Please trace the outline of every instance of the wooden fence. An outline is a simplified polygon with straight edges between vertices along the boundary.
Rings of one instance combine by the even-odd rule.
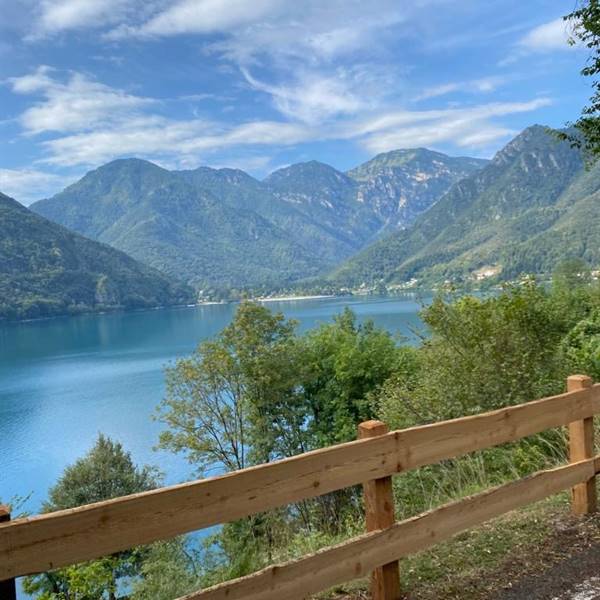
[[[400,596],[397,559],[426,548],[489,519],[572,487],[572,510],[578,514],[590,513],[596,509],[595,475],[600,472],[600,456],[594,456],[593,416],[600,411],[600,384],[593,385],[590,377],[575,375],[568,378],[567,393],[482,414],[388,433],[386,426],[374,420],[360,425],[358,440],[211,478],[182,484],[53,513],[1,522],[10,517],[0,511],[0,598],[13,599],[15,577],[55,569],[254,514],[358,484],[364,487],[367,533],[320,552],[188,595],[185,600],[296,600],[371,573],[374,600],[397,600]],[[569,425],[570,455],[569,463],[443,506],[402,522],[395,522],[390,476],[565,425]]]

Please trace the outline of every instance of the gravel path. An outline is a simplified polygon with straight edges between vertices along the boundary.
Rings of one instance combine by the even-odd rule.
[[[518,582],[494,596],[492,600],[600,600],[600,544],[594,544],[589,547],[572,554],[540,573],[526,578]]]

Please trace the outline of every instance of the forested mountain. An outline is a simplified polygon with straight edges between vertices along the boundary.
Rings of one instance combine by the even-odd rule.
[[[116,160],[97,169],[52,198],[35,203],[31,208],[44,216],[84,235],[109,244],[170,275],[183,278],[198,288],[225,289],[238,287],[267,288],[284,285],[325,272],[357,252],[388,228],[407,226],[416,215],[429,207],[455,181],[479,168],[484,161],[465,158],[451,158],[422,149],[394,157],[392,153],[380,156],[349,174],[342,173],[327,165],[314,161],[280,169],[261,182],[240,170],[201,168],[187,171],[168,171],[146,161],[135,159]]]
[[[271,223],[304,248],[308,249],[317,265],[334,265],[359,250],[362,246],[355,240],[347,240],[338,232],[329,228],[316,218],[299,209],[295,204],[283,201],[277,198],[269,187],[240,170],[228,169],[214,169],[206,167],[201,167],[195,170],[178,172],[198,189],[208,191],[222,202],[235,209],[253,211]]]
[[[139,308],[181,304],[194,301],[194,293],[189,287],[171,280],[157,271],[106,245],[89,240],[35,214],[14,200],[0,193],[0,314],[0,318],[30,318],[118,308]]]
[[[418,216],[427,210],[455,183],[482,168],[488,160],[465,157],[451,157],[441,153],[422,148],[397,150],[381,154],[347,173],[359,184],[358,198],[369,205],[387,229],[405,228],[413,223]]]
[[[565,257],[581,257],[593,264],[600,263],[600,216],[597,209],[600,198],[600,166],[586,172],[579,152],[564,142],[560,142],[542,126],[533,126],[524,131],[499,152],[486,167],[457,183],[428,211],[421,216],[410,229],[393,233],[370,246],[338,269],[332,277],[338,284],[351,285],[400,282],[415,278],[425,281],[436,281],[497,275],[508,280],[522,273],[547,273]]]
[[[235,203],[218,198],[207,189],[194,184],[193,176],[170,172],[149,162],[135,159],[113,161],[89,173],[79,181],[51,199],[36,203],[32,208],[47,217],[81,233],[107,243],[168,274],[183,278],[199,288],[256,285],[275,285],[319,272],[326,264],[289,237],[283,230],[245,205],[242,198]]]

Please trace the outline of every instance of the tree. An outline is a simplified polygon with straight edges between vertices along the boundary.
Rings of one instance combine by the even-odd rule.
[[[389,334],[370,323],[359,325],[354,314],[348,309],[333,322],[302,336],[296,334],[296,324],[258,304],[243,301],[232,322],[215,340],[203,342],[191,356],[180,360],[167,371],[167,395],[158,410],[158,416],[168,427],[159,440],[162,447],[182,453],[203,473],[211,469],[232,470],[277,459],[356,437],[357,423],[373,416],[369,395],[393,372],[396,350],[394,340]],[[224,526],[215,539],[227,565],[227,574],[237,576],[261,565],[262,559],[300,530],[339,528],[347,508],[356,505],[356,494],[334,494],[326,498],[255,516]]]
[[[371,320],[359,325],[354,313],[347,307],[341,315],[336,316],[333,323],[324,325],[308,333],[302,341],[303,347],[304,374],[302,385],[312,449],[355,439],[358,423],[374,417],[370,397],[392,374],[396,365],[398,351],[394,339],[387,331],[376,327]]]
[[[298,435],[303,426],[303,418],[297,384],[298,349],[295,336],[296,323],[285,319],[282,314],[272,314],[266,307],[250,302],[242,302],[231,324],[214,340],[203,342],[191,356],[180,360],[166,371],[167,394],[156,415],[169,428],[160,435],[160,446],[175,452],[183,452],[201,474],[212,469],[233,470],[291,455],[305,449]]]
[[[259,304],[246,301],[241,303],[232,322],[215,340],[203,342],[191,356],[180,360],[166,371],[167,394],[156,415],[169,428],[160,435],[160,446],[175,452],[183,452],[202,475],[211,470],[230,471],[296,454],[307,449],[304,443],[305,415],[298,383],[299,349],[295,333],[296,323],[285,319],[281,313],[274,314]],[[265,551],[269,556],[276,543],[276,533],[281,530],[285,511],[281,510],[251,517],[223,527],[217,537],[217,541],[236,575],[241,574],[257,552]]]
[[[139,577],[132,583],[131,600],[172,600],[202,588],[202,578],[198,570],[199,560],[187,549],[184,537],[168,541],[155,543],[150,547],[141,567]]]
[[[42,506],[45,513],[153,489],[159,484],[156,470],[148,466],[137,467],[133,462],[130,454],[119,444],[100,434],[95,444],[86,455],[67,468],[49,493],[49,500]],[[100,600],[106,598],[113,600],[117,598],[121,581],[139,575],[145,552],[142,548],[120,553],[94,561],[26,578],[23,585],[25,592],[41,600]]]
[[[595,379],[596,381],[600,381],[600,311],[596,310],[590,317],[582,320],[570,331],[563,341],[562,346],[562,351],[572,373],[580,373],[588,375]]]
[[[392,336],[387,331],[376,327],[372,320],[360,325],[353,310],[346,308],[343,313],[335,317],[333,323],[324,324],[308,333],[301,339],[303,367],[300,377],[306,426],[306,449],[314,449],[356,439],[358,424],[375,416],[371,397],[394,372],[399,351]],[[360,512],[360,491],[354,487],[322,496],[302,504],[300,513],[306,527],[332,534],[339,533],[345,526],[347,517],[355,519]]]
[[[587,64],[581,71],[582,76],[595,78],[600,72],[600,0],[583,0],[574,11],[564,17],[565,21],[569,22],[572,28],[572,34],[569,41],[573,45],[580,42],[591,51]],[[600,156],[600,81],[596,79],[591,82],[594,92],[590,99],[590,104],[583,108],[581,117],[573,124],[579,135],[570,133],[562,133],[561,137],[570,141],[573,146],[582,148],[590,159],[595,160]]]
[[[383,385],[377,397],[378,414],[392,429],[402,428],[475,414],[529,401],[564,391],[565,379],[571,368],[561,349],[562,339],[593,303],[593,287],[581,283],[582,264],[571,263],[558,271],[559,280],[549,289],[530,280],[506,287],[502,292],[485,298],[470,296],[439,296],[420,313],[429,330],[421,345],[410,352],[407,348],[393,376]],[[398,508],[401,515],[408,516],[459,496],[524,475],[564,460],[566,445],[561,431],[556,429],[506,445],[409,472],[394,480],[395,493],[400,500]],[[569,347],[576,357],[587,360],[592,344],[580,351],[581,331],[577,330]],[[585,327],[585,336],[596,329]],[[567,280],[578,285],[562,285]]]

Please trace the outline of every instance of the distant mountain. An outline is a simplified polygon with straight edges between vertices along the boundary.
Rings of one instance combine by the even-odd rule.
[[[0,193],[0,319],[31,318],[119,308],[144,308],[194,302],[194,293],[190,288],[169,279],[157,271],[139,263],[125,254],[106,245],[89,240],[35,214],[14,200]]]
[[[265,179],[264,183],[276,199],[292,206],[307,218],[319,223],[321,227],[346,246],[345,256],[354,253],[378,233],[381,228],[380,220],[368,204],[360,201],[358,197],[358,185],[352,178],[328,165],[315,161],[295,164],[275,171]]]
[[[410,229],[396,232],[374,243],[336,270],[331,279],[342,285],[352,285],[400,282],[415,278],[427,281],[495,276],[510,279],[522,273],[549,273],[563,258],[575,256],[583,258],[594,264],[600,263],[600,214],[597,209],[600,189],[600,165],[586,172],[579,153],[564,142],[560,142],[542,126],[533,126],[524,131],[499,152],[487,166],[455,184],[434,206],[418,218]]]
[[[348,172],[349,176],[359,184],[358,199],[371,207],[386,230],[402,229],[411,225],[418,216],[426,211],[455,183],[479,170],[489,162],[488,160],[465,157],[451,157],[441,153],[422,148],[404,150],[396,150],[382,154]]]
[[[331,229],[294,205],[276,197],[268,186],[240,170],[228,169],[214,169],[206,167],[201,167],[194,170],[177,172],[198,189],[207,191],[224,203],[237,210],[251,210],[267,220],[304,248],[309,250],[316,265],[335,265],[362,247],[354,240],[343,239],[336,231]]]
[[[358,175],[346,175],[327,165],[314,161],[279,169],[261,182],[240,170],[200,168],[187,171],[168,171],[146,161],[135,159],[116,160],[89,173],[79,181],[52,198],[35,203],[31,208],[39,214],[91,238],[107,243],[172,276],[181,277],[198,288],[274,288],[325,272],[358,251],[388,228],[407,224],[418,213],[426,209],[456,180],[480,167],[482,160],[453,158],[420,149],[397,165],[380,157],[371,165],[357,168]],[[438,181],[424,193],[413,182],[420,179]],[[383,210],[381,198],[386,192],[389,197]]]
[[[313,254],[291,239],[285,232],[237,199],[237,205],[217,197],[208,189],[195,184],[193,175],[167,171],[149,162],[136,159],[126,159],[112,162],[85,175],[82,179],[54,197],[34,204],[33,210],[78,232],[109,244],[170,275],[183,278],[199,288],[274,285],[317,273],[326,263],[316,259]]]

